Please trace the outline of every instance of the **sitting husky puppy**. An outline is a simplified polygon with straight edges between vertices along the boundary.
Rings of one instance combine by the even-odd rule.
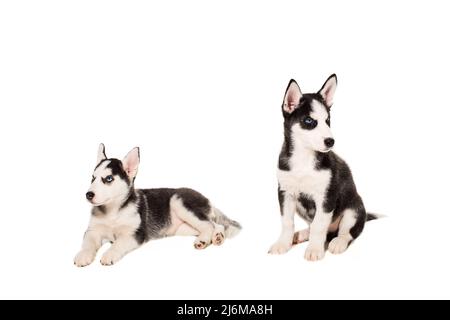
[[[203,249],[212,243],[220,246],[226,238],[230,238],[238,233],[241,227],[238,223],[228,218],[219,210],[211,205],[210,201],[199,193],[193,190],[184,188],[178,189],[134,189],[134,181],[138,170],[139,160],[139,148],[133,148],[122,161],[106,157],[104,145],[100,144],[98,152],[97,163],[92,177],[91,186],[86,194],[87,200],[93,205],[91,219],[83,240],[82,249],[76,256],[74,262],[75,266],[82,267],[91,264],[104,241],[109,241],[113,244],[100,260],[101,264],[107,266],[115,264],[128,253],[150,240],[173,235],[188,235],[197,236],[193,246],[197,249]]]
[[[311,262],[324,258],[327,236],[332,239],[327,249],[334,254],[343,253],[351,242],[357,238],[363,230],[366,221],[378,218],[372,214],[366,214],[362,199],[357,192],[350,169],[346,163],[331,150],[335,143],[330,128],[330,109],[333,104],[333,99],[337,84],[336,75],[331,75],[317,94],[303,94],[295,80],[290,81],[286,90],[282,108],[284,120],[284,143],[279,157],[278,172],[278,195],[282,218],[282,231],[278,240],[271,248],[269,252],[273,254],[282,254],[286,252],[295,244],[309,240],[309,245],[306,250],[305,258]],[[309,229],[294,233],[294,216],[296,212],[310,225]]]

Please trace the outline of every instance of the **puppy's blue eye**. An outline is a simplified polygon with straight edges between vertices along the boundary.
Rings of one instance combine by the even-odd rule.
[[[305,117],[303,121],[306,125],[310,125],[314,123],[314,119],[313,119],[310,117],[306,117],[306,119]]]
[[[112,175],[108,175],[105,179],[106,184],[107,183],[111,183],[114,179]]]

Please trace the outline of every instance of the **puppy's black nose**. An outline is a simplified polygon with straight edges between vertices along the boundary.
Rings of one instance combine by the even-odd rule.
[[[326,147],[330,148],[334,146],[335,140],[332,138],[326,138],[325,140],[324,138],[324,143]]]
[[[86,196],[87,200],[92,200],[95,196],[96,195],[92,192],[90,191],[86,193]]]

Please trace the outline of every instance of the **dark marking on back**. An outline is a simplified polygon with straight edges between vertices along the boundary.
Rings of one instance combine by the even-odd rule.
[[[176,194],[182,201],[184,206],[190,211],[195,214],[195,216],[201,220],[208,220],[208,217],[211,211],[211,206],[209,200],[197,191],[187,188],[181,188],[176,190]]]
[[[151,239],[156,239],[162,237],[161,231],[171,223],[170,208],[170,201],[174,195],[178,197],[182,200],[184,206],[194,214],[201,220],[207,220],[212,208],[208,199],[198,192],[194,190],[186,188],[176,189],[162,188],[160,189],[144,189],[136,191],[137,197],[132,201],[137,201],[138,208],[138,212],[141,218],[141,223],[135,234],[136,240],[141,244]]]

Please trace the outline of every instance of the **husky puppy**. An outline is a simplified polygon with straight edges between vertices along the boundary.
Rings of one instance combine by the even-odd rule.
[[[80,268],[91,264],[104,241],[113,243],[100,260],[101,264],[107,266],[115,264],[128,253],[150,240],[175,235],[187,235],[196,236],[194,247],[202,250],[211,244],[220,245],[224,242],[225,238],[229,238],[237,234],[241,228],[240,224],[225,216],[222,212],[213,206],[208,199],[201,194],[193,190],[185,188],[177,189],[135,189],[134,184],[140,159],[139,148],[132,149],[123,160],[106,157],[104,144],[100,144],[98,151],[97,162],[92,178],[91,185],[86,195],[87,200],[93,205],[89,226],[84,236],[81,250],[74,259],[74,264]]]
[[[337,75],[331,75],[318,93],[302,94],[300,88],[295,80],[290,80],[286,90],[282,106],[282,112],[284,119],[284,141],[279,158],[277,177],[279,185],[278,190],[278,196],[281,213],[282,229],[280,237],[271,248],[269,253],[276,254],[282,254],[286,252],[295,244],[310,240],[304,258],[312,262],[324,258],[327,235],[330,240],[327,250],[334,254],[341,254],[348,248],[349,244],[359,236],[363,230],[366,221],[378,218],[372,214],[366,214],[362,199],[358,194],[348,165],[337,155],[332,151],[335,141],[330,129],[330,110],[333,104],[333,99],[337,85]],[[294,218],[295,212],[309,224],[308,229],[294,233]]]

